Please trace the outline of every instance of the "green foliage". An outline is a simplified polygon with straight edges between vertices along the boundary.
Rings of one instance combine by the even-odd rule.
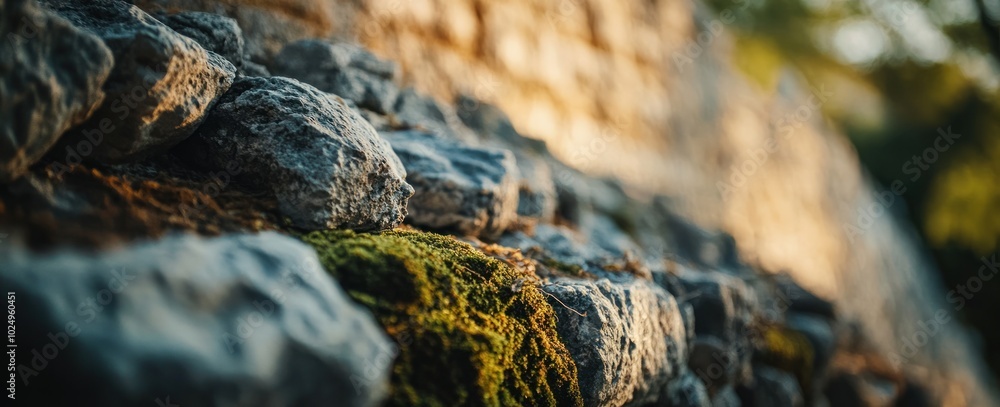
[[[399,341],[400,350],[393,367],[391,405],[408,406],[501,405],[582,405],[575,364],[555,331],[555,314],[539,288],[526,282],[529,276],[450,237],[413,231],[398,230],[366,235],[349,231],[316,231],[301,237],[316,249],[323,265],[357,302],[370,309],[388,333]]]

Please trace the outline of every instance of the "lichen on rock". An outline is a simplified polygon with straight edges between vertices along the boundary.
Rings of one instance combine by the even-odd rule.
[[[410,230],[397,230],[373,234],[345,231],[316,231],[301,237],[316,249],[323,265],[355,300],[371,310],[388,333],[397,338],[400,348],[393,367],[391,405],[449,406],[454,405],[582,405],[576,367],[555,329],[556,317],[543,292],[530,282],[533,277],[450,237]]]

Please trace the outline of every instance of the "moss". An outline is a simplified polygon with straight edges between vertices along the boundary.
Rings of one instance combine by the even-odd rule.
[[[541,265],[542,264],[550,269],[564,273],[573,276],[579,277],[584,275],[584,270],[580,265],[564,263],[551,258],[545,258],[541,261]]]
[[[322,263],[356,301],[370,309],[388,333],[402,339],[391,377],[391,405],[451,406],[456,405],[582,405],[575,365],[555,331],[555,314],[538,287],[531,283],[533,277],[450,237],[407,230],[397,230],[372,235],[345,231],[320,231],[303,235],[302,239],[316,248]]]
[[[761,362],[789,373],[795,376],[804,392],[810,393],[812,388],[812,378],[814,374],[814,349],[806,336],[789,328],[777,325],[764,325],[755,357]]]
[[[246,193],[237,186],[224,183],[217,179],[190,173],[170,165],[139,164],[100,169],[87,165],[72,165],[63,170],[53,163],[47,166],[36,166],[23,178],[8,185],[0,185],[0,230],[15,230],[24,235],[31,248],[41,250],[65,244],[90,248],[103,247],[144,238],[156,238],[172,231],[190,231],[204,235],[218,235],[226,233],[280,229],[275,201]],[[67,198],[74,203],[69,206],[65,205]]]

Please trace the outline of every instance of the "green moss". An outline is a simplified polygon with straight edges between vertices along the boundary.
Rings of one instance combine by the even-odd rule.
[[[545,266],[549,268],[569,275],[576,276],[583,276],[584,274],[583,268],[580,265],[564,263],[551,258],[545,258],[540,262]]]
[[[582,405],[576,367],[555,331],[555,314],[538,287],[525,282],[528,275],[449,237],[413,231],[398,230],[367,235],[348,231],[318,231],[302,236],[303,240],[315,247],[324,266],[356,301],[370,309],[388,333],[399,340],[400,350],[393,367],[391,405],[451,406],[456,405]]]
[[[814,350],[808,339],[802,334],[786,327],[776,325],[764,326],[762,340],[755,356],[759,361],[794,375],[805,393],[810,393],[812,388]]]

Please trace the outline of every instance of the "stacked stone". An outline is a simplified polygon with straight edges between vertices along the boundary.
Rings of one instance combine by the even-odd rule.
[[[0,282],[23,298],[29,316],[21,338],[42,350],[20,373],[32,399],[54,404],[83,400],[104,405],[130,405],[181,398],[193,405],[380,405],[392,392],[394,349],[371,312],[382,303],[347,298],[338,281],[321,272],[325,255],[286,235],[331,230],[378,232],[409,225],[463,239],[479,250],[476,259],[499,255],[490,244],[521,250],[532,280],[555,313],[555,332],[575,367],[583,406],[822,405],[829,394],[869,401],[868,387],[890,386],[890,402],[917,386],[880,364],[857,337],[849,346],[836,343],[844,326],[830,304],[787,280],[773,277],[742,262],[731,235],[701,229],[672,211],[669,197],[636,199],[616,180],[591,177],[561,162],[540,142],[521,135],[501,110],[469,96],[450,106],[399,84],[397,67],[355,44],[290,35],[261,38],[248,21],[196,12],[150,14],[122,1],[4,1],[2,33],[19,38],[2,68],[4,90],[0,102],[5,148],[0,154],[1,214],[15,241],[0,255]],[[263,226],[283,233],[163,236],[170,227],[115,249],[85,252],[59,247],[41,254],[18,244],[19,228],[89,215],[108,200],[90,194],[98,187],[81,182],[81,167],[140,178],[144,188],[169,176],[205,179],[207,174],[227,173],[224,185],[274,204],[253,206],[280,219]],[[655,60],[622,44],[614,26],[600,27],[594,46]],[[49,210],[48,215],[11,219],[4,212],[13,206]],[[157,204],[156,198],[135,193],[130,184],[120,205]],[[465,38],[459,17],[444,29],[449,37]],[[183,208],[165,217],[195,216],[200,208]],[[834,361],[853,358],[867,360],[861,367]],[[70,381],[75,392],[55,392]],[[523,68],[518,58],[500,62]]]

